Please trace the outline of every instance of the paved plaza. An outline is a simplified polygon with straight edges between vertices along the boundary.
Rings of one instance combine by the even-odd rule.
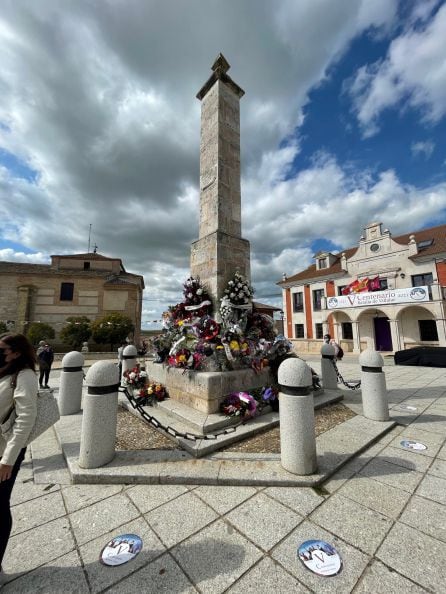
[[[47,432],[30,448],[13,493],[14,528],[4,566],[10,580],[1,593],[79,593],[100,592],[139,593],[262,593],[315,592],[400,593],[446,592],[446,369],[385,366],[392,418],[399,424],[343,467],[319,488],[190,484],[126,485],[118,484],[72,485],[53,429]],[[325,540],[335,546],[344,563],[339,575],[323,578],[309,571],[297,557],[297,546],[309,539]],[[141,536],[144,548],[135,559],[119,567],[106,567],[99,562],[100,551],[113,536],[128,532]],[[358,377],[358,363],[351,357],[339,365],[345,378]],[[428,446],[425,451],[410,451],[400,444],[406,438]],[[360,412],[360,394],[348,393],[349,401]],[[248,461],[240,460],[241,483]],[[57,384],[58,371],[52,373],[53,384]],[[318,370],[318,360],[310,363]]]

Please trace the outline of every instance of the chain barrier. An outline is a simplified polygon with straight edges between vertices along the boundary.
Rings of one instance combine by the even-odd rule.
[[[143,409],[143,404],[139,404],[127,388],[121,387],[119,391],[123,392],[133,408],[138,411],[142,418],[150,425],[157,429],[161,429],[169,435],[175,438],[183,438],[191,441],[208,440],[216,440],[221,435],[227,435],[236,431],[238,427],[245,424],[245,421],[241,421],[236,425],[227,428],[217,433],[201,435],[195,434],[188,432],[181,432],[177,430],[169,425],[165,426],[153,416],[147,413],[147,411]]]
[[[339,370],[334,359],[330,359],[333,365],[337,375],[338,383],[342,383],[345,386],[351,390],[356,390],[360,388],[361,386],[361,380],[348,381],[344,380],[344,379]]]

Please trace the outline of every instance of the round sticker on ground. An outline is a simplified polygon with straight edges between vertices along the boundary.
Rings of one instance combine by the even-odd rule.
[[[322,576],[333,576],[339,573],[342,567],[342,560],[334,547],[325,541],[317,540],[308,540],[300,545],[297,552],[299,558],[310,571]]]
[[[421,451],[427,449],[427,446],[419,442],[418,442],[411,440],[404,440],[400,442],[402,446],[409,449]]]
[[[116,566],[126,563],[131,560],[141,551],[143,543],[139,536],[132,534],[124,534],[113,538],[110,542],[108,542],[102,550],[100,556],[100,561],[104,564],[110,566]]]
[[[416,411],[418,410],[417,407],[410,405],[401,405],[398,407],[402,410],[412,411]]]

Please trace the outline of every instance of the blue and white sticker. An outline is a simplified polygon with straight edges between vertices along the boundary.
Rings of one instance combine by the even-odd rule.
[[[400,442],[401,446],[405,448],[418,451],[422,451],[427,449],[427,446],[422,443],[412,440],[404,440]]]
[[[325,541],[319,540],[309,540],[302,543],[298,548],[297,553],[298,557],[307,569],[318,575],[326,577],[337,575],[342,570],[342,561],[338,553],[334,547]]]
[[[100,560],[104,565],[111,566],[121,565],[135,558],[141,550],[143,545],[142,539],[138,536],[133,534],[124,534],[114,538],[105,545],[100,554]]]

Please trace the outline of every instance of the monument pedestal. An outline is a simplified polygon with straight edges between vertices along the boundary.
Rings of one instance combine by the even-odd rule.
[[[218,413],[220,405],[231,392],[248,391],[255,388],[259,388],[273,384],[274,380],[268,368],[256,374],[252,369],[217,372],[200,372],[168,367],[151,361],[146,361],[146,370],[150,381],[161,383],[166,387],[170,398],[188,406],[201,413],[210,414]]]

